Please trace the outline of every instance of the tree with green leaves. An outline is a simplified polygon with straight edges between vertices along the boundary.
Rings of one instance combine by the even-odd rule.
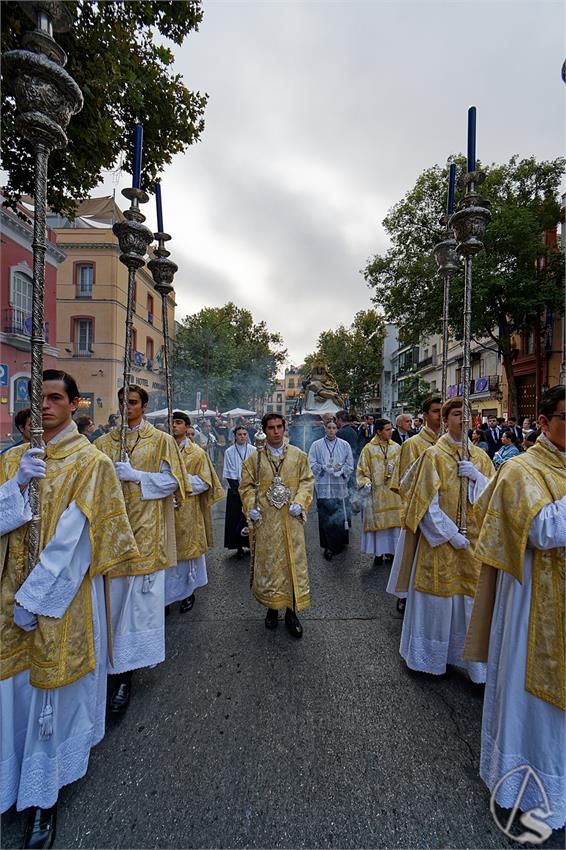
[[[174,53],[165,40],[180,46],[191,31],[197,30],[203,16],[200,0],[185,2],[139,0],[95,2],[91,0],[67,0],[66,4],[75,19],[71,31],[57,34],[56,39],[68,56],[67,69],[84,94],[84,107],[70,122],[67,132],[69,143],[67,149],[55,151],[50,155],[48,203],[54,211],[73,215],[76,202],[85,198],[101,182],[103,171],[121,168],[132,172],[133,126],[139,122],[144,128],[142,188],[150,187],[175,155],[199,140],[204,128],[203,116],[207,95],[187,89],[180,75],[174,72]],[[10,176],[4,193],[12,206],[22,194],[33,195],[33,150],[17,133],[14,125],[16,110],[14,99],[4,86],[2,97],[2,164]],[[17,2],[3,2],[2,7],[2,52],[20,47],[22,34],[34,26]]]
[[[517,415],[517,392],[513,369],[513,335],[531,333],[547,309],[557,312],[564,312],[564,270],[559,250],[544,235],[555,230],[560,218],[559,188],[566,164],[566,159],[538,162],[532,157],[520,160],[515,155],[508,163],[481,168],[487,175],[479,193],[490,203],[492,219],[485,233],[485,249],[474,259],[472,333],[476,340],[490,340],[502,357],[511,397],[511,411]],[[389,320],[397,323],[404,340],[416,343],[421,337],[441,331],[443,288],[432,253],[433,246],[445,237],[440,219],[444,211],[448,174],[448,169],[435,166],[421,173],[412,189],[390,210],[383,223],[392,244],[386,253],[370,258],[363,273],[368,284],[374,291],[373,300],[383,308]],[[450,310],[451,329],[457,340],[462,338],[463,271],[452,279]],[[456,160],[461,170],[466,166],[462,156]]]
[[[275,383],[278,370],[285,360],[286,353],[280,334],[269,331],[265,322],[254,322],[251,312],[230,302],[220,308],[206,308],[185,318],[176,337],[174,358],[172,358],[175,395],[182,405],[192,409],[198,391],[211,408],[218,406],[222,411],[237,406],[255,409],[262,404],[265,396]]]
[[[383,345],[386,333],[384,319],[375,309],[358,311],[349,329],[341,325],[336,329],[323,331],[319,336],[316,351],[306,357],[302,371],[305,378],[309,373],[315,360],[320,359],[324,361],[336,380],[342,394],[347,394],[353,407],[365,409],[376,392],[376,388],[380,380],[383,362]]]

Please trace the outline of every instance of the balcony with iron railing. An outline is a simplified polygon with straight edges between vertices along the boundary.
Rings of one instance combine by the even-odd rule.
[[[470,396],[478,396],[497,391],[499,387],[500,380],[498,375],[485,376],[471,380],[469,390]],[[463,393],[463,384],[460,383],[448,386],[447,393],[448,398],[455,397]]]
[[[32,332],[32,315],[18,308],[9,307],[3,310],[2,319],[2,329],[4,333],[13,334],[31,338]],[[49,343],[49,322],[44,322],[44,333],[45,341]]]

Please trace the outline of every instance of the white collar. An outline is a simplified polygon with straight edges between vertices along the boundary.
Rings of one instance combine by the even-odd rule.
[[[76,424],[73,419],[63,430],[46,442],[50,444],[55,444],[60,441],[71,433],[77,430]]]

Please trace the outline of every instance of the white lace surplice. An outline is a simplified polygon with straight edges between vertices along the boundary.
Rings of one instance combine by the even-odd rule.
[[[166,570],[165,575],[165,605],[188,598],[197,588],[207,585],[208,580],[205,555],[203,554],[193,559],[179,561],[177,565]],[[192,498],[208,489],[208,485],[198,475],[189,475],[192,491],[188,498]]]

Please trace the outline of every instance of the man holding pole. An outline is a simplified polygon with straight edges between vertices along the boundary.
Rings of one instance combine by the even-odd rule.
[[[116,428],[96,441],[94,445],[114,462],[118,477],[121,481],[129,519],[139,550],[139,556],[114,574],[111,584],[113,651],[110,710],[115,715],[123,714],[130,702],[132,670],[161,663],[165,657],[165,570],[177,564],[173,493],[179,501],[191,490],[175,439],[142,419],[148,403],[148,394],[143,387],[130,383],[127,408],[124,412],[124,394],[122,388],[118,394],[120,410],[127,417],[126,460],[121,462],[120,428]]]
[[[138,555],[128,519],[121,489],[112,463],[78,432],[72,417],[80,398],[75,380],[64,371],[48,370],[43,373],[42,421],[47,475],[38,468],[25,471],[23,460],[29,455],[24,444],[0,458],[0,483],[13,481],[27,488],[31,476],[38,476],[42,511],[38,557],[31,569],[27,563],[29,522],[8,535],[1,585],[1,671],[0,696],[2,723],[0,774],[1,811],[16,803],[17,810],[31,808],[23,847],[51,846],[54,838],[59,788],[82,777],[87,769],[90,750],[104,736],[107,662],[107,624],[103,575]]]
[[[423,454],[405,512],[406,537],[396,590],[408,593],[399,652],[411,669],[438,675],[445,673],[448,664],[464,667],[474,682],[485,682],[485,665],[464,662],[462,656],[464,641],[471,614],[480,565],[474,556],[472,546],[478,534],[472,507],[495,470],[485,452],[469,444],[469,460],[462,460],[462,426],[463,404],[461,398],[453,398],[442,406],[442,416],[447,432]],[[467,481],[466,493],[468,529],[467,536],[461,533],[463,515],[460,484],[462,477]]]
[[[278,611],[286,608],[285,625],[294,638],[301,638],[303,630],[295,611],[310,607],[310,593],[304,531],[304,522],[313,497],[314,479],[305,453],[297,447],[284,443],[285,419],[281,414],[269,413],[262,418],[262,428],[267,438],[266,450],[258,451],[247,458],[242,467],[242,477],[239,490],[244,512],[251,528],[252,560],[251,584],[253,593],[258,602],[267,608],[265,623],[267,629],[275,629],[278,624]]]

